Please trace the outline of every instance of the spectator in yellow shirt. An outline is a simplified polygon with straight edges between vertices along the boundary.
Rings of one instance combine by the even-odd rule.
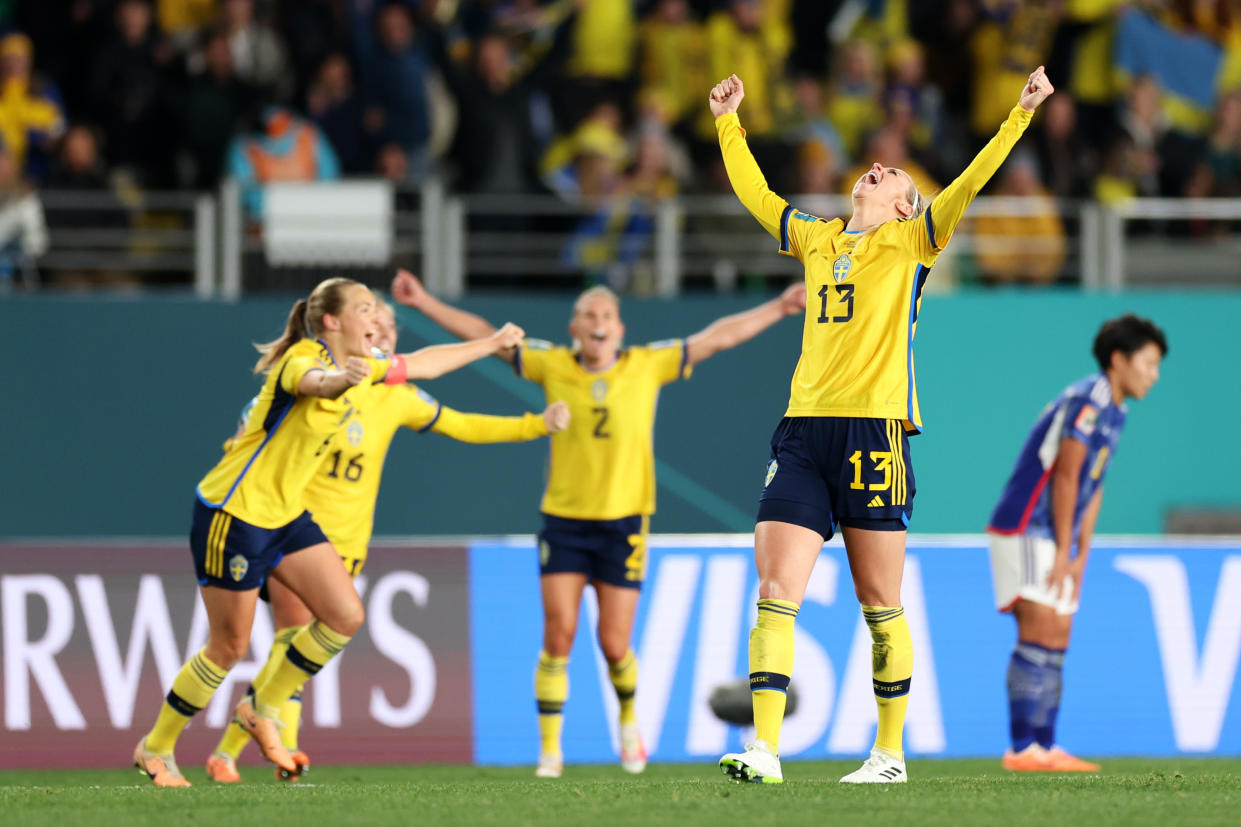
[[[658,92],[666,107],[665,115],[668,121],[675,124],[683,120],[689,112],[697,113],[701,96],[700,91],[706,84],[706,40],[702,25],[691,17],[687,0],[660,0],[650,16],[641,25],[639,34],[641,59],[639,69],[643,93]]]
[[[708,75],[713,78],[726,77],[733,73],[747,78],[747,133],[753,137],[767,137],[776,130],[776,86],[782,79],[786,52],[771,49],[764,34],[764,9],[758,0],[731,0],[726,9],[715,13],[707,20]],[[715,140],[715,124],[705,109],[699,121],[699,136],[708,140]]]
[[[975,220],[976,258],[985,282],[995,284],[1015,283],[1029,285],[1049,284],[1055,281],[1062,271],[1066,256],[1065,231],[1054,200],[1040,182],[1034,160],[1025,154],[1013,156],[1005,166],[997,195],[1024,199],[1024,206],[1009,215],[982,215]]]
[[[0,139],[11,155],[19,173],[30,172],[27,162],[30,149],[48,150],[54,140],[62,134],[65,127],[63,114],[53,89],[34,80],[31,73],[33,46],[31,41],[25,34],[13,33],[0,39]]]

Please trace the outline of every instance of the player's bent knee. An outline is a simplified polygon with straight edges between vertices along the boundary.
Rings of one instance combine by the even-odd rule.
[[[561,628],[553,629],[547,628],[544,635],[544,650],[553,657],[566,657],[570,654],[574,638],[574,629],[565,630]]]
[[[599,636],[599,642],[601,650],[608,663],[613,664],[618,663],[627,653],[629,649],[629,640],[621,635],[607,634],[601,632]]]
[[[208,640],[205,650],[206,658],[224,670],[229,670],[245,657],[249,648],[249,635],[231,634],[213,636]]]
[[[359,631],[365,620],[365,609],[361,601],[355,594],[355,599],[343,603],[332,612],[330,617],[321,618],[328,627],[339,634],[351,637]]]

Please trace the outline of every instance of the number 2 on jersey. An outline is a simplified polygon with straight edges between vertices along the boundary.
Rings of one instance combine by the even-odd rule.
[[[838,297],[837,305],[844,305],[844,313],[828,316],[828,305],[832,286],[822,285],[817,294],[821,299],[821,305],[820,314],[817,320],[820,323],[842,323],[850,321],[853,317],[855,284],[839,284],[834,286],[834,290]]]
[[[600,406],[591,408],[593,414],[597,417],[593,433],[596,438],[610,438],[611,434],[605,430],[609,417],[609,408]]]

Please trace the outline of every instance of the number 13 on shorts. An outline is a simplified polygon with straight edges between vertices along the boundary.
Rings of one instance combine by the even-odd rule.
[[[881,482],[863,483],[863,452],[859,450],[852,453],[849,458],[854,473],[850,488],[856,490],[867,489],[873,491],[879,491],[888,490],[892,485],[893,455],[891,451],[870,451],[869,456],[874,472],[883,474]]]

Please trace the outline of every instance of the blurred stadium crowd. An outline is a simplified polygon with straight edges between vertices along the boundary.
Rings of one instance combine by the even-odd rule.
[[[587,206],[621,198],[644,203],[686,192],[728,192],[705,99],[712,82],[735,71],[747,84],[742,116],[756,154],[776,192],[846,192],[872,159],[908,170],[928,194],[947,183],[1002,120],[1031,68],[1044,63],[1058,88],[1025,145],[991,187],[996,194],[1112,200],[1133,196],[1241,196],[1241,0],[378,0],[0,0],[0,242],[35,256],[48,244],[37,199],[40,188],[104,191],[210,189],[228,174],[248,185],[244,203],[252,218],[262,213],[256,183],[376,175],[414,185],[436,174],[455,192],[505,194],[548,192]],[[1063,236],[1049,208],[1042,229],[1026,223],[1026,233]],[[1015,274],[1024,282],[1055,278],[1054,256],[1045,271]]]

